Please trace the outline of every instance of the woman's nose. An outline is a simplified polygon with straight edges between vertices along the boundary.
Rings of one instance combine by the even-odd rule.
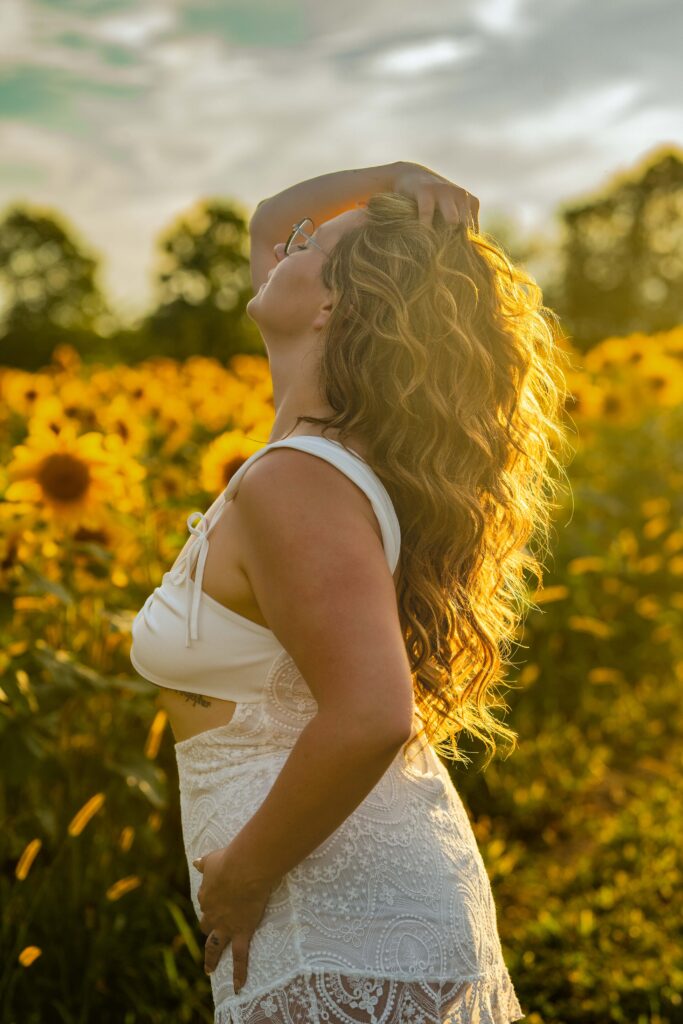
[[[274,245],[274,252],[278,260],[281,260],[284,256],[285,244],[281,242]]]

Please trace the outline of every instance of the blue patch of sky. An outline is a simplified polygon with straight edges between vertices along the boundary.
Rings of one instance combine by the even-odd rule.
[[[58,11],[76,14],[92,18],[97,18],[103,15],[118,14],[124,11],[136,9],[139,5],[136,0],[37,0],[38,3],[45,7],[52,8]]]
[[[126,47],[112,43],[106,43],[88,38],[79,33],[73,32],[65,32],[56,36],[54,41],[59,44],[70,49],[84,50],[89,49],[95,51],[106,64],[114,66],[126,66],[140,63],[137,54]]]
[[[86,134],[89,128],[88,121],[79,113],[78,102],[80,97],[107,99],[129,99],[138,97],[146,91],[146,87],[123,83],[107,83],[84,77],[65,70],[31,66],[20,66],[0,72],[0,118],[26,121],[78,135]]]
[[[304,4],[298,0],[287,2],[280,0],[214,0],[209,2],[192,3],[179,13],[180,25],[190,32],[217,32],[229,42],[243,45],[266,46],[282,46],[295,45],[305,41],[311,34]]]

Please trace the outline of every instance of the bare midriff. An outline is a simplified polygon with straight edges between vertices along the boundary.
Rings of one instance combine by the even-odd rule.
[[[246,573],[240,564],[238,531],[236,518],[231,516],[231,503],[229,500],[220,514],[220,518],[211,532],[209,549],[202,582],[202,590],[216,601],[243,617],[268,628],[257,602]],[[159,686],[155,704],[166,712],[176,742],[180,742],[206,731],[229,723],[234,716],[237,705],[235,701]],[[381,541],[381,530],[372,512],[371,521]],[[349,442],[350,447],[363,457],[363,448]],[[210,520],[215,511],[213,504],[207,515]],[[398,566],[393,576],[396,583],[399,571]]]
[[[173,734],[175,742],[181,742],[207,730],[228,724],[234,715],[237,706],[235,702],[189,692],[160,687],[160,691],[155,704],[166,712]]]

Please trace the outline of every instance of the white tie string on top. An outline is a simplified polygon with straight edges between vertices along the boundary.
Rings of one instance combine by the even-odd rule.
[[[171,574],[171,581],[177,585],[184,583],[186,587],[188,612],[186,616],[186,634],[185,647],[191,647],[191,639],[198,639],[198,613],[202,590],[202,583],[204,568],[208,552],[208,525],[206,515],[200,511],[194,511],[187,517],[187,524],[190,531],[197,540],[190,545]],[[197,566],[194,581],[190,575],[195,565]],[[199,517],[197,525],[192,524],[195,516]]]

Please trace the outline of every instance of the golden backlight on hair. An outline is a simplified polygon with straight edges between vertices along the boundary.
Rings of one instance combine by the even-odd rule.
[[[485,767],[496,753],[495,736],[516,745],[517,734],[491,712],[508,707],[497,692],[510,664],[510,650],[533,593],[542,582],[543,566],[538,556],[546,553],[557,480],[551,471],[564,469],[554,450],[566,442],[562,413],[567,395],[558,317],[543,303],[541,289],[527,271],[513,263],[491,236],[444,222],[438,208],[432,226],[419,223],[416,200],[399,193],[378,193],[369,199],[364,223],[347,231],[333,248],[320,273],[336,300],[324,337],[320,367],[320,391],[336,414],[328,418],[300,417],[304,421],[364,438],[370,463],[393,499],[403,534],[397,604],[425,733],[440,754],[455,761],[471,761],[456,745],[461,729],[481,739],[488,751]],[[538,543],[538,555],[529,550],[529,542]],[[524,573],[536,577],[532,587]]]

